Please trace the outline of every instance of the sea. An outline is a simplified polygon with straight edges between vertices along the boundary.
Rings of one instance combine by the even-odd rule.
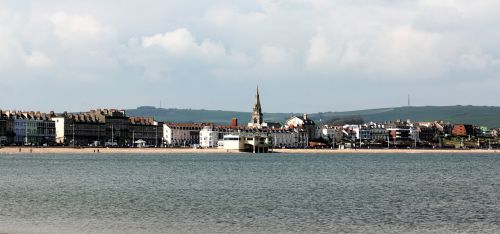
[[[500,155],[458,154],[275,154],[118,154],[70,155],[32,154],[0,155],[0,233],[238,233],[500,233]]]

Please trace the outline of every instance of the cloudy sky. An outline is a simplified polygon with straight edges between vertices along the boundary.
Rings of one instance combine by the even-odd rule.
[[[500,1],[494,0],[344,0],[260,0],[252,1],[146,0],[136,1],[9,0],[0,2],[0,109],[27,109],[31,110],[80,111],[98,107],[131,108],[142,105],[159,105],[161,99],[164,107],[216,109],[250,111],[256,86],[260,87],[264,112],[300,112],[337,111],[406,105],[407,94],[411,95],[413,105],[498,105],[500,101]]]

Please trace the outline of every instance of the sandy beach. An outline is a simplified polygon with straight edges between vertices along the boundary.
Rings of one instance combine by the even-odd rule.
[[[38,154],[94,154],[98,153],[107,154],[192,154],[194,153],[201,154],[239,153],[238,152],[215,148],[204,149],[184,148],[82,148],[60,147],[47,147],[43,148],[29,147],[2,147],[0,150],[0,154],[25,154],[29,153]],[[335,149],[273,149],[272,152],[276,153],[299,154],[500,154],[500,150],[470,150],[448,149],[365,149],[345,149],[341,150]]]
[[[5,147],[0,149],[0,154],[25,154],[29,153],[38,154],[94,154],[98,153],[105,154],[180,154],[197,153],[204,154],[223,153],[227,153],[227,151],[223,149],[204,149],[182,148],[82,148],[60,147],[46,147],[42,148],[30,147]]]
[[[305,154],[309,153],[320,154],[500,154],[500,150],[471,150],[449,149],[355,149],[341,149],[343,150],[335,149],[274,149],[273,152],[286,153],[296,153]]]

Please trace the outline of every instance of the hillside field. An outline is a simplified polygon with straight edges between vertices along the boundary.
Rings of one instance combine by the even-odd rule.
[[[400,119],[404,120],[409,119],[413,121],[425,121],[442,120],[454,123],[467,123],[481,126],[494,127],[500,127],[500,107],[486,106],[424,106],[420,107],[399,107],[340,112],[331,112],[309,113],[309,116],[316,121],[328,121],[332,119],[353,116],[357,116],[362,117],[365,122],[373,121],[380,122]],[[172,109],[168,109],[146,106],[127,110],[128,116],[146,116],[153,117],[159,121],[185,123],[206,122],[210,122],[218,124],[229,124],[232,118],[238,118],[240,125],[245,125],[249,120],[251,112],[241,112],[217,110]],[[300,113],[264,113],[264,119],[268,122],[278,122],[283,123],[288,118],[294,115],[303,115]]]

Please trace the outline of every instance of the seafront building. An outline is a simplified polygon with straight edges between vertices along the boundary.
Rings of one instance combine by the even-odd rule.
[[[234,151],[260,153],[267,153],[271,147],[272,143],[268,133],[262,132],[256,131],[258,132],[240,132],[237,134],[231,134],[225,135],[223,139],[224,145],[223,144],[224,149]]]
[[[378,148],[437,147],[460,147],[464,148],[492,146],[499,147],[500,128],[490,129],[486,127],[467,124],[455,124],[443,121],[425,122],[415,122],[398,120],[392,121],[335,125],[335,121],[318,125],[306,114],[299,116],[292,116],[283,123],[265,121],[260,98],[260,93],[257,87],[250,120],[247,125],[239,125],[237,119],[233,118],[230,125],[217,125],[210,123],[167,123],[157,121],[151,117],[128,117],[124,110],[112,109],[100,109],[79,113],[68,113],[56,114],[52,112],[48,114],[37,112],[5,111],[0,110],[0,146],[11,145],[27,145],[42,146],[46,145],[75,146],[135,147],[195,147],[210,148],[217,147],[233,150],[257,152],[267,152],[271,148],[335,148],[364,147]]]
[[[55,142],[60,145],[77,146],[134,146],[138,140],[141,146],[161,146],[163,138],[163,123],[159,123],[152,118],[144,117],[128,117],[124,110],[108,109],[99,109],[75,114],[66,112],[60,115],[50,118],[55,122],[56,128],[56,133]]]
[[[119,145],[124,146],[126,143],[123,136],[127,136],[128,132],[128,118],[126,118],[124,111],[120,111],[113,109],[99,109],[81,113],[70,113],[64,112],[63,114],[53,117],[52,119],[56,124],[56,142],[61,145],[80,146],[104,146]],[[113,121],[110,119],[117,119],[120,121]]]
[[[66,112],[59,116],[52,117],[52,119],[55,123],[56,127],[56,143],[61,145],[84,146],[94,145],[95,146],[102,146],[106,139],[106,135],[105,116],[99,111],[91,111],[89,112],[74,114]]]
[[[411,141],[412,139],[411,131],[411,127],[408,123],[404,122],[392,122],[386,125],[386,130],[388,131],[389,139],[392,142],[399,143],[397,142]]]
[[[163,128],[164,124],[156,121],[151,117],[129,117],[129,134],[128,138],[133,146],[140,146],[144,147],[147,146],[151,146],[158,147],[163,145]]]
[[[307,136],[306,142],[310,142],[308,141],[311,140],[317,139],[317,127],[315,123],[312,119],[309,118],[307,114],[303,114],[302,118],[298,116],[293,116],[286,121],[285,123],[285,127],[288,128],[296,129],[300,129],[306,132],[306,138]]]
[[[9,117],[8,115],[1,110],[0,111],[0,146],[5,145],[10,145],[14,143],[14,138],[15,134],[14,129],[14,120],[10,118]]]
[[[114,146],[130,146],[133,144],[131,139],[129,137],[130,130],[129,119],[126,115],[125,110],[107,109],[100,111],[105,117],[106,139],[105,145]]]
[[[284,127],[278,123],[265,123],[261,106],[259,90],[257,86],[254,104],[250,120],[246,128],[235,128],[234,121],[231,128],[225,128],[225,133],[221,138],[220,129],[216,133],[212,133],[212,135],[219,135],[218,139],[223,141],[218,143],[212,142],[205,143],[202,145],[215,145],[222,146],[228,150],[234,150],[255,152],[259,153],[264,152],[268,152],[270,148],[300,148],[307,147],[308,144],[309,134],[315,132],[314,123],[306,117],[302,122],[297,122],[296,124]],[[205,135],[209,136],[211,130],[206,129],[200,136],[205,140]],[[212,140],[217,139],[213,137]]]
[[[186,147],[200,144],[200,131],[206,126],[211,126],[211,124],[186,124],[168,123],[163,124],[163,139],[165,146],[170,147]]]
[[[206,126],[201,130],[200,131],[199,137],[200,141],[200,147],[205,148],[211,148],[216,147],[218,146],[219,138],[219,132],[215,127],[211,126]]]
[[[39,112],[7,111],[2,111],[1,115],[3,120],[1,124],[5,126],[5,132],[2,138],[3,142],[18,145],[31,145],[36,146],[49,145],[53,145],[55,141],[55,123],[50,119],[54,114],[52,113],[48,114]]]
[[[283,125],[264,121],[258,88],[249,123],[245,126],[238,125],[238,119],[231,119],[231,125],[217,125],[209,123],[196,123],[192,124],[159,122],[150,117],[128,117],[124,110],[110,109],[99,109],[81,113],[64,113],[57,115],[52,112],[48,114],[38,112],[0,111],[0,146],[11,145],[32,145],[36,146],[51,145],[77,146],[156,147],[198,147],[208,148],[219,147],[234,150],[237,145],[239,151],[266,152],[271,148],[298,148],[321,147],[337,148],[360,147],[384,148],[429,147],[479,147],[499,145],[494,139],[500,135],[498,128],[491,129],[484,127],[465,124],[454,124],[442,121],[426,122],[415,122],[398,120],[380,123],[351,124],[337,126],[325,124],[319,126],[307,115],[290,117]],[[235,137],[225,136],[238,136],[238,145],[234,141]]]
[[[307,138],[308,140],[307,132],[301,129],[295,128],[293,129],[270,129],[269,132],[273,148],[305,148],[308,144]]]

